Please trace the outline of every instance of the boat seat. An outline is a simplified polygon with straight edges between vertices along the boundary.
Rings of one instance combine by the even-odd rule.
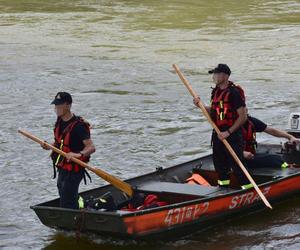
[[[194,185],[181,183],[163,182],[149,182],[151,183],[146,183],[138,186],[137,189],[142,192],[151,193],[166,193],[179,194],[197,196],[201,196],[199,197],[214,195],[218,194],[222,194],[230,192],[235,191],[234,189],[226,188],[226,189],[218,187],[219,186],[210,186]]]

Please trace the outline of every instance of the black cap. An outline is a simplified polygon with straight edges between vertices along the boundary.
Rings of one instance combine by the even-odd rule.
[[[232,74],[231,73],[231,71],[227,64],[218,64],[218,66],[213,69],[207,72],[210,74],[217,73],[224,73],[228,75]]]
[[[58,92],[55,97],[55,99],[50,103],[56,105],[65,104],[63,103],[71,104],[72,102],[72,97],[69,93],[65,92]]]

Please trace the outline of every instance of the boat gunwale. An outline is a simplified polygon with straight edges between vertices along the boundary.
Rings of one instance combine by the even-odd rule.
[[[226,197],[245,193],[251,190],[256,192],[253,187],[250,189],[240,189],[230,192],[210,197],[203,197],[187,201],[185,201],[164,206],[143,210],[130,212],[122,214],[117,212],[113,212],[86,210],[85,213],[88,213],[100,215],[105,215],[123,218],[126,217],[138,216],[151,213],[159,212],[165,210],[173,209],[179,207],[192,205],[198,203],[205,202],[218,199],[222,199]],[[66,211],[80,213],[84,212],[81,210],[57,207],[43,206],[40,205],[44,203],[37,204],[39,205],[30,206],[30,208],[34,210],[37,209],[47,210]],[[300,176],[300,172],[287,176],[283,176],[275,180],[273,180],[257,185],[260,189],[277,183],[282,182],[295,177]],[[262,203],[261,199],[256,202],[245,207],[251,207],[258,204]]]

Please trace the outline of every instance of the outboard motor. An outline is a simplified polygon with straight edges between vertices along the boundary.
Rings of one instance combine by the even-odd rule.
[[[300,112],[295,112],[297,113],[291,113],[289,118],[288,125],[286,132],[287,132],[297,138],[300,138]],[[300,152],[300,144],[298,143],[297,145],[293,145],[286,143],[285,142],[284,148],[287,152],[292,151],[296,151]]]

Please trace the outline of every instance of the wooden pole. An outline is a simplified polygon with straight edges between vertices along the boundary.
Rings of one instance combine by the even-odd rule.
[[[93,172],[100,177],[110,183],[114,186],[120,190],[124,192],[131,197],[133,196],[133,190],[131,186],[127,183],[109,174],[104,171],[89,165],[86,163],[76,158],[72,157],[71,160],[75,163],[76,163],[82,167],[87,169]],[[41,145],[45,145],[47,146],[55,152],[63,156],[64,158],[66,155],[66,153],[57,148],[50,144],[27,132],[23,130],[20,129],[17,131],[26,137],[40,144]]]
[[[263,201],[265,205],[271,209],[272,209],[272,207],[253,179],[247,170],[234,151],[231,146],[225,138],[223,142],[225,146],[248,179],[253,186],[260,197]],[[181,80],[184,84],[192,96],[195,98],[199,97],[193,89],[191,85],[181,72],[177,65],[173,63],[173,67]],[[204,105],[200,98],[199,107],[208,121],[219,136],[221,132],[209,115]]]

